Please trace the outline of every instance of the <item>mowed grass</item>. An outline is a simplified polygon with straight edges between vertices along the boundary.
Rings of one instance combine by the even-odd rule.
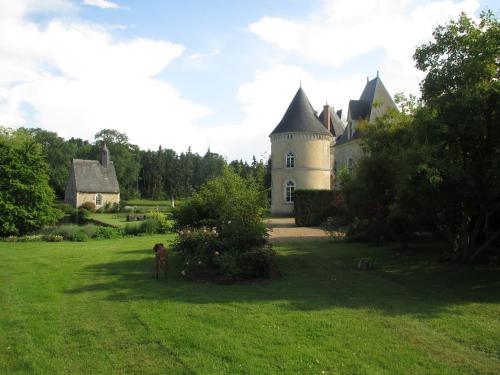
[[[153,277],[151,247],[157,242],[167,243],[174,237],[166,235],[73,243],[0,243],[0,374],[346,374],[500,374],[500,269],[487,265],[467,266],[438,264],[431,256],[410,252],[398,254],[395,250],[359,244],[334,244],[326,242],[306,242],[276,245],[282,277],[276,280],[228,285],[218,285],[186,282],[180,275],[181,268],[175,256],[170,257],[170,273],[167,280],[156,281]],[[373,272],[356,271],[358,260],[365,257],[375,258],[379,264]]]
[[[123,228],[127,225],[140,225],[141,221],[133,221],[127,222],[127,213],[91,213],[90,218],[103,223],[107,224],[112,225],[119,228]]]

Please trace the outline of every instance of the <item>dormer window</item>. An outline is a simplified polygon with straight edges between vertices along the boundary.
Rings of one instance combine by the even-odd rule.
[[[286,156],[286,168],[294,168],[295,166],[295,156],[293,152],[288,152]]]

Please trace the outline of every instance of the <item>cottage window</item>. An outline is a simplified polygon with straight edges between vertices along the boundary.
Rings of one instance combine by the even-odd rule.
[[[288,203],[293,203],[294,199],[294,197],[295,183],[292,181],[288,181],[285,187],[285,202]]]
[[[348,160],[348,171],[351,176],[353,172],[353,160],[354,159],[350,158]]]
[[[337,162],[335,161],[334,160],[333,171],[334,176],[338,175],[337,174]]]
[[[288,152],[286,156],[286,168],[294,168],[295,164],[295,156],[293,152]]]
[[[102,205],[102,195],[100,194],[96,194],[95,201],[96,206],[98,206]]]

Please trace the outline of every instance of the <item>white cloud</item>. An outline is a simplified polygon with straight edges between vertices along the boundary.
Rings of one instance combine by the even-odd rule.
[[[102,128],[115,128],[129,135],[131,141],[143,147],[157,148],[159,143],[183,151],[192,143],[192,135],[197,133],[196,121],[209,113],[208,109],[187,100],[169,83],[156,76],[183,53],[185,47],[171,42],[139,38],[118,42],[103,27],[93,24],[52,19],[45,27],[28,20],[26,16],[33,9],[29,1],[19,6],[17,0],[12,7],[4,5],[0,12],[0,111],[0,124],[11,127],[24,126],[37,126],[58,132],[63,137],[80,137],[91,140],[94,134]]]
[[[418,81],[423,77],[415,70],[411,57],[417,45],[430,39],[433,27],[459,15],[462,10],[471,15],[479,9],[479,0],[465,0],[461,1],[449,0],[427,2],[422,5],[415,5],[415,1],[403,0],[384,1],[380,0],[325,0],[321,8],[304,20],[297,21],[280,18],[265,17],[249,26],[249,30],[276,48],[296,54],[310,61],[334,67],[342,66],[357,58],[361,60],[369,52],[379,50],[383,52],[386,61],[380,67],[370,66],[369,71],[380,69],[385,82],[392,78],[397,85],[397,91],[418,92]],[[364,66],[369,66],[369,62],[364,62]]]
[[[81,3],[85,5],[97,7],[103,9],[117,9],[121,7],[117,4],[113,2],[106,0],[83,0]]]
[[[188,61],[194,61],[198,60],[202,57],[201,54],[198,53],[194,53],[190,55],[185,58]]]

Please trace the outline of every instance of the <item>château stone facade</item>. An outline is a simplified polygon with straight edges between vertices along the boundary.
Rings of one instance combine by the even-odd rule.
[[[391,109],[396,107],[391,97],[379,77],[377,72],[377,77],[372,80],[368,80],[359,100],[350,100],[349,105],[346,124],[341,119],[342,111],[335,112],[328,104],[324,106],[322,113],[318,116],[309,101],[303,89],[299,88],[281,121],[270,135],[271,145],[272,178],[271,199],[271,214],[276,215],[290,215],[293,211],[294,191],[298,189],[332,189],[336,187],[336,177],[342,168],[352,174],[355,166],[363,154],[360,142],[360,134],[357,127],[360,121],[367,121],[371,122]]]

